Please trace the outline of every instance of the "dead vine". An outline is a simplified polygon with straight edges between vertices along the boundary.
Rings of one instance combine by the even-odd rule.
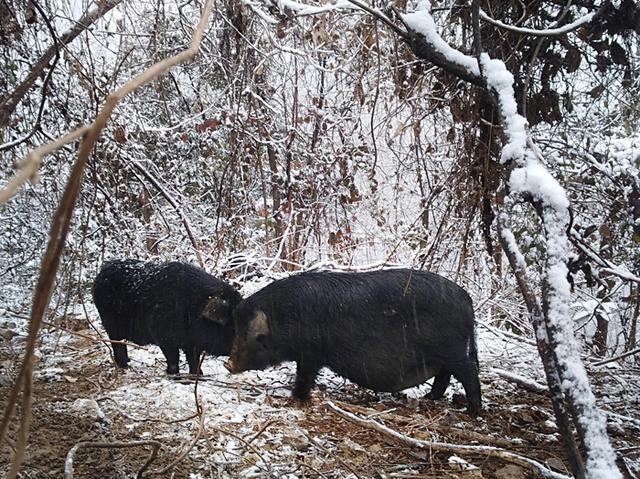
[[[192,60],[198,52],[203,33],[212,9],[212,0],[207,0],[197,27],[194,31],[190,47],[174,56],[158,62],[108,96],[105,104],[93,124],[82,127],[58,139],[31,152],[22,162],[20,171],[0,194],[0,205],[7,201],[18,188],[37,173],[43,156],[82,136],[78,157],[73,166],[60,202],[55,211],[35,291],[24,358],[9,397],[0,425],[0,443],[3,442],[20,393],[23,393],[17,449],[14,455],[10,472],[6,477],[15,478],[23,459],[26,446],[31,415],[31,388],[35,346],[45,311],[49,303],[59,265],[79,191],[85,165],[92,151],[117,104],[130,93],[164,73],[174,66],[183,62]]]
[[[73,463],[76,452],[83,448],[100,448],[104,449],[115,448],[129,448],[141,446],[152,446],[153,448],[152,452],[148,459],[138,472],[136,476],[137,478],[141,478],[144,472],[155,459],[162,444],[158,441],[152,440],[145,440],[147,441],[117,442],[111,442],[107,443],[103,442],[91,442],[87,441],[78,443],[71,448],[68,453],[65,460],[65,479],[73,479]]]

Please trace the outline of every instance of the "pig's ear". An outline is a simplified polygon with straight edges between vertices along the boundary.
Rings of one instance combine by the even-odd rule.
[[[269,328],[267,316],[263,311],[257,310],[255,314],[253,319],[250,321],[248,331],[248,338],[256,339],[263,338],[269,334]]]
[[[202,312],[202,317],[209,320],[214,323],[219,324],[224,326],[230,320],[230,315],[228,310],[229,304],[226,299],[215,296],[209,297],[209,299]]]

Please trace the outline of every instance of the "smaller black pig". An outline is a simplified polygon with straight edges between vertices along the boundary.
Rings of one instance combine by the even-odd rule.
[[[155,344],[160,347],[167,361],[167,374],[177,374],[179,370],[179,349],[185,353],[191,374],[197,374],[199,355],[203,351],[217,355],[229,355],[234,333],[234,326],[231,320],[232,310],[243,299],[233,287],[194,266],[178,262],[152,263],[131,259],[107,261],[102,267],[94,282],[93,297],[103,324],[111,340],[129,340],[140,345]],[[129,361],[126,344],[112,344],[116,364],[125,369]]]
[[[241,302],[234,311],[236,335],[227,368],[233,373],[262,368],[284,361],[297,361],[297,370],[293,397],[303,400],[307,399],[320,369],[326,366],[347,379],[372,390],[393,392],[416,386],[435,376],[429,398],[441,399],[453,375],[461,382],[466,392],[469,414],[476,415],[481,407],[481,398],[472,301],[466,292],[454,283],[436,274],[410,269],[396,269],[354,273],[328,272],[304,272],[272,283]]]

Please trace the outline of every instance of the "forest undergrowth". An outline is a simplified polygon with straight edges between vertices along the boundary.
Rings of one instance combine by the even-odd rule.
[[[343,413],[351,413],[364,420],[373,420],[404,436],[429,443],[497,447],[534,460],[559,474],[569,474],[546,388],[542,368],[532,343],[502,334],[494,328],[479,327],[479,348],[484,409],[477,419],[464,414],[465,399],[462,388],[455,380],[443,401],[430,401],[423,397],[430,387],[426,385],[396,394],[376,394],[324,370],[309,403],[299,403],[288,396],[296,367],[290,364],[231,377],[223,367],[223,358],[206,357],[203,362],[204,377],[196,379],[185,374],[170,378],[164,373],[164,358],[156,346],[131,349],[132,365],[127,371],[116,368],[94,308],[88,304],[89,321],[82,315],[59,317],[46,326],[39,342],[33,389],[32,425],[26,460],[19,478],[155,477],[202,478],[206,477],[449,478],[519,478],[542,477],[529,469],[486,452],[471,454],[410,446],[371,427],[350,421]],[[640,371],[611,363],[588,370],[602,410],[608,413],[608,431],[619,457],[618,466],[630,479],[640,474],[640,421],[636,418],[640,396],[636,378]],[[24,342],[25,311],[5,310],[0,320],[3,339],[0,343],[0,397],[7,398],[11,375]],[[9,465],[9,447],[0,455],[1,471]],[[157,445],[157,451],[140,477],[139,475]]]

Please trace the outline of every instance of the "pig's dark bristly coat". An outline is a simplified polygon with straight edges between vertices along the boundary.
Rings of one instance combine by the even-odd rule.
[[[305,272],[274,282],[241,302],[234,312],[237,333],[228,366],[232,372],[263,368],[282,361],[297,361],[297,370],[294,397],[307,399],[320,369],[325,366],[356,383],[376,391],[397,391],[416,386],[435,376],[430,398],[442,398],[452,375],[461,382],[466,392],[469,413],[475,415],[480,410],[481,398],[472,301],[467,293],[454,283],[434,273],[405,269],[356,273],[324,272]]]
[[[167,373],[174,374],[178,373],[179,349],[183,350],[187,358],[190,373],[195,374],[199,357],[202,351],[217,355],[229,355],[233,339],[234,329],[231,319],[232,311],[242,298],[236,290],[225,282],[214,277],[197,267],[179,262],[151,263],[130,259],[105,262],[95,280],[93,294],[95,303],[106,331],[112,340],[129,340],[140,345],[155,344],[160,347],[167,360]],[[117,365],[124,368],[129,362],[126,344],[112,344]]]

